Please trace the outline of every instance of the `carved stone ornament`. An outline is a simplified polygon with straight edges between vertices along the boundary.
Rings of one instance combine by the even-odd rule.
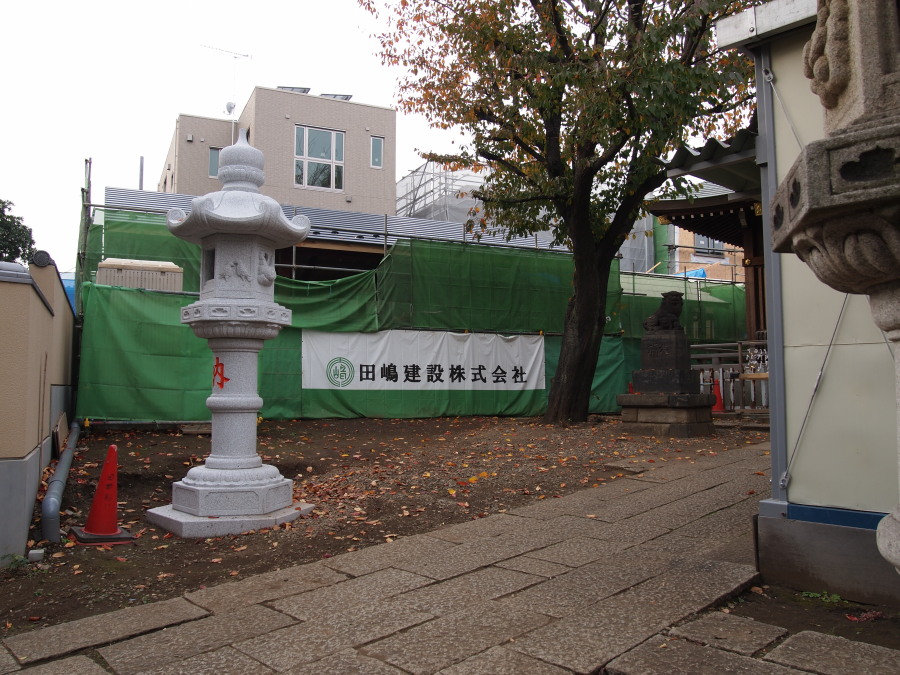
[[[811,86],[812,91],[819,96],[823,106],[828,109],[835,107],[841,95],[846,89],[850,79],[849,26],[848,17],[849,13],[847,0],[820,0],[817,15],[817,24],[814,33],[804,49],[803,56],[805,76],[812,81]]]
[[[892,281],[900,280],[900,206],[886,206],[879,210],[867,210],[830,219],[827,223],[814,224],[796,233],[793,239],[793,250],[803,262],[807,264],[820,280],[836,290],[857,294],[867,294],[876,286]]]

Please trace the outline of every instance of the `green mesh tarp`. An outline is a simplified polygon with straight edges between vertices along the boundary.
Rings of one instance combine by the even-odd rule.
[[[529,392],[451,391],[424,393],[303,390],[301,352],[303,328],[332,332],[371,332],[393,328],[508,333],[544,333],[547,384],[555,371],[559,349],[566,304],[571,294],[572,258],[562,253],[440,242],[400,241],[376,270],[331,282],[307,282],[277,279],[274,299],[293,311],[293,325],[265,344],[260,356],[259,391],[265,402],[262,414],[270,418],[353,416],[384,417],[454,415],[536,415],[545,410],[547,389]],[[189,327],[180,324],[180,308],[197,300],[197,296],[83,284],[84,328],[77,410],[78,417],[129,420],[205,420],[210,416],[205,404],[211,385],[212,355],[205,341],[195,337]],[[626,391],[631,371],[639,367],[639,345],[643,320],[658,308],[662,292],[679,289],[687,298],[681,321],[694,342],[735,341],[744,337],[744,298],[742,286],[701,280],[622,274],[614,267],[607,299],[608,325],[593,383],[592,412],[616,411],[615,395]],[[168,261],[183,267],[185,288],[196,289],[199,282],[199,249],[170,235],[160,214],[108,211],[91,227],[86,246],[85,270],[88,280],[100,261],[108,257]]]
[[[190,328],[180,324],[180,308],[196,299],[190,296],[85,284],[82,290],[85,319],[82,343],[76,415],[80,417],[129,420],[202,420],[211,417],[204,403],[211,390],[211,353],[204,340],[197,339]]]
[[[378,270],[378,312],[380,329],[403,328],[535,333],[562,332],[567,302],[572,293],[573,262],[571,256],[565,253],[538,250],[497,248],[472,244],[422,241],[401,241],[396,244]],[[617,300],[620,293],[618,268],[615,264],[610,274],[608,303]]]
[[[289,280],[278,276],[275,286],[275,301],[293,311],[292,325],[296,327],[341,332],[372,332],[378,330],[378,318],[375,311],[376,303],[376,275],[375,270],[332,281],[321,282]]]
[[[162,261],[172,262],[183,269],[183,290],[190,293],[199,291],[200,267],[200,247],[173,236],[167,228],[164,214],[108,210],[99,212],[89,230],[86,245],[85,280],[92,280],[100,262],[108,258]]]
[[[196,337],[188,326],[180,324],[180,308],[196,300],[195,296],[86,284],[84,289],[85,317],[77,408],[77,417],[100,419],[173,421],[208,420],[211,416],[204,403],[210,393],[212,378],[212,355],[205,341]],[[266,342],[260,354],[259,392],[265,402],[260,414],[272,419],[340,417],[418,417],[472,415],[539,415],[546,409],[547,389],[523,392],[499,391],[373,392],[359,391],[303,390],[301,383],[301,351],[302,329],[296,326],[283,329],[277,338]],[[623,339],[610,335],[604,340],[594,380],[591,407],[592,412],[616,411],[615,395],[626,390]],[[561,340],[558,336],[545,336],[544,343],[547,384],[555,371]]]
[[[663,293],[674,290],[683,293],[685,306],[679,319],[689,339],[695,343],[718,342],[731,342],[746,339],[745,302],[745,290],[743,286],[725,282],[692,278],[633,274],[621,274],[622,296],[618,303],[607,309],[613,320],[606,330],[621,330],[626,338],[639,338],[644,334],[643,321],[658,309]]]

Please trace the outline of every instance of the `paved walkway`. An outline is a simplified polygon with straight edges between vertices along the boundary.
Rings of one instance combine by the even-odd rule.
[[[440,673],[444,675],[547,675],[602,672],[622,675],[747,673],[900,674],[900,652],[812,632],[786,637],[781,628],[706,609],[753,583],[751,518],[769,487],[768,445],[755,445],[710,456],[645,465],[647,470],[598,487],[500,514],[331,558],[189,593],[180,598],[127,609],[9,637],[0,650],[0,674],[207,673],[218,675],[282,672],[309,675],[388,675]]]

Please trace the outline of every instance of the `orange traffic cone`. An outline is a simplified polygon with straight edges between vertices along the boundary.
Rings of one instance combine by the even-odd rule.
[[[129,543],[134,538],[131,534],[117,525],[117,445],[110,445],[107,454],[85,526],[70,528],[78,543],[88,545],[103,545]]]
[[[715,402],[712,408],[712,412],[724,412],[725,408],[721,388],[720,383],[718,379],[713,379],[713,391],[715,398]]]

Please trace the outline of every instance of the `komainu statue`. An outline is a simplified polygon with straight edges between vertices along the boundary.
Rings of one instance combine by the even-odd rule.
[[[679,320],[680,315],[684,305],[683,293],[676,291],[670,291],[662,294],[662,300],[659,308],[649,317],[643,323],[644,330],[648,332],[676,330],[684,330]]]

